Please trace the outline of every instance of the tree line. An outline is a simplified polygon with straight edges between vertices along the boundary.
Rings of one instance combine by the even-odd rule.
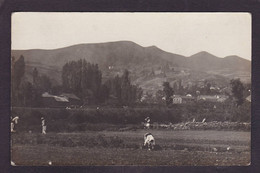
[[[28,80],[25,75],[25,62],[22,54],[17,60],[13,56],[11,62],[11,101],[13,106],[28,106],[37,107],[41,106],[41,97],[42,93],[47,92],[51,94],[58,95],[63,92],[68,93],[73,93],[81,99],[85,105],[111,104],[118,105],[132,105],[140,101],[143,94],[142,88],[132,84],[130,78],[130,72],[126,69],[121,76],[117,75],[108,79],[103,79],[101,70],[99,68],[98,64],[92,64],[83,59],[68,62],[63,66],[61,75],[62,83],[60,86],[53,86],[49,77],[45,75],[40,74],[37,68],[33,68],[32,73],[32,80]],[[238,107],[243,104],[246,96],[250,94],[248,91],[251,87],[250,85],[246,85],[241,82],[240,79],[233,79],[230,81],[230,85],[232,92],[231,97]],[[163,82],[163,89],[156,92],[156,95],[160,101],[163,96],[165,99],[164,103],[169,107],[172,103],[172,95],[177,92],[179,93],[182,88],[176,86],[175,82],[172,87],[169,82]],[[205,89],[205,94],[210,92],[210,85],[209,83]]]
[[[62,92],[75,94],[77,96],[82,100],[84,105],[95,105],[107,103],[109,104],[124,105],[130,105],[134,104],[137,100],[141,98],[142,93],[142,89],[137,86],[132,84],[129,75],[129,71],[125,70],[122,76],[117,75],[103,82],[102,73],[97,64],[92,64],[83,59],[76,61],[72,61],[68,62],[63,66],[61,75],[62,83],[60,86],[52,86],[52,82],[48,76],[40,74],[37,68],[34,68],[32,72],[32,81],[28,80],[25,75],[25,62],[22,54],[19,59],[15,61],[15,57],[12,57],[11,72],[11,94],[12,106],[25,106],[40,107],[42,102],[42,93],[47,92],[51,94],[58,95],[62,93]]]
[[[12,57],[11,62],[11,100],[12,106],[30,106],[35,107],[40,106],[41,102],[41,94],[44,92],[49,91],[53,88],[52,87],[51,81],[48,76],[44,75],[40,75],[37,69],[38,68],[34,68],[32,74],[32,80],[31,82],[26,78],[25,73],[25,65],[24,56],[22,55],[16,60],[15,57]]]
[[[132,84],[129,75],[129,71],[125,70],[122,76],[118,75],[105,81],[102,81],[102,73],[99,69],[98,64],[92,64],[88,62],[84,58],[77,61],[71,61],[67,63],[63,66],[62,73],[62,86],[64,91],[75,94],[82,99],[85,104],[99,104],[107,102],[111,99],[117,100],[115,104],[129,105],[133,104],[141,97],[142,91],[138,86]]]

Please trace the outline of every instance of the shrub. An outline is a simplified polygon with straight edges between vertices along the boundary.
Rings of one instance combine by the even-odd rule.
[[[198,121],[202,121],[205,117],[207,122],[212,121],[222,121],[245,122],[250,122],[251,108],[251,104],[246,102],[238,108],[231,103],[227,102],[228,103],[196,103],[184,105],[175,105],[171,108],[163,107],[156,107],[156,106],[149,108],[145,107],[133,108],[109,108],[109,107],[97,109],[93,108],[89,109],[70,109],[72,110],[49,108],[12,108],[12,114],[20,116],[20,120],[17,126],[17,131],[24,131],[41,132],[41,122],[40,117],[45,117],[47,126],[47,132],[68,132],[77,131],[94,130],[94,131],[110,129],[119,129],[121,125],[124,128],[129,125],[135,125],[137,128],[144,120],[148,115],[151,119],[151,123],[155,122],[160,123],[177,123],[190,121],[194,118]]]

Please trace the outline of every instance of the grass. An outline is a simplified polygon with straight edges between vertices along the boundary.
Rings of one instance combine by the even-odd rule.
[[[217,165],[221,166],[242,165],[247,165],[250,161],[250,153],[248,152],[237,153],[225,152],[220,153],[216,152],[195,151],[175,150],[165,150],[155,151],[139,150],[115,148],[108,149],[106,148],[92,148],[90,149],[82,147],[77,147],[69,148],[61,147],[31,146],[17,146],[13,148],[15,153],[13,156],[13,160],[17,160],[16,165],[48,165],[48,162],[51,161],[53,166],[62,166],[97,165],[95,166],[102,165],[171,165],[180,166]],[[27,158],[22,160],[18,158]]]
[[[146,150],[141,149],[143,142],[143,134],[147,131],[143,130],[137,130],[135,131],[101,131],[95,132],[91,131],[87,131],[83,133],[50,133],[43,135],[36,133],[18,133],[12,135],[12,160],[18,165],[47,165],[48,161],[52,161],[53,165],[174,165],[178,166],[191,165],[247,165],[250,161],[250,132],[218,131],[184,131],[162,130],[153,130],[151,131],[154,136],[159,149],[150,152]],[[230,150],[226,149],[230,146]]]

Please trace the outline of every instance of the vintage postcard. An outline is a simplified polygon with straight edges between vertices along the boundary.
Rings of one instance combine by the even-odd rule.
[[[251,27],[251,15],[247,13],[166,13],[162,12],[152,13],[128,12],[114,13],[94,12],[90,13],[64,12],[17,12],[12,14],[11,37],[11,126],[11,165],[24,166],[105,166],[117,165],[164,166],[248,166],[251,162]]]

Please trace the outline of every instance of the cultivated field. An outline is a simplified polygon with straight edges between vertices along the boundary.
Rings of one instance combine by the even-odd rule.
[[[18,165],[49,165],[50,160],[52,166],[61,165],[151,165],[168,165],[172,166],[197,165],[216,165],[220,166],[233,165],[246,165],[250,164],[250,132],[203,130],[205,131],[194,130],[150,129],[149,131],[155,136],[156,146],[154,151],[148,151],[141,148],[143,141],[143,135],[148,131],[143,129],[131,130],[126,130],[119,131],[106,130],[98,131],[90,131],[70,133],[48,133],[44,135],[37,133],[32,133],[24,132],[12,134],[12,160]]]

